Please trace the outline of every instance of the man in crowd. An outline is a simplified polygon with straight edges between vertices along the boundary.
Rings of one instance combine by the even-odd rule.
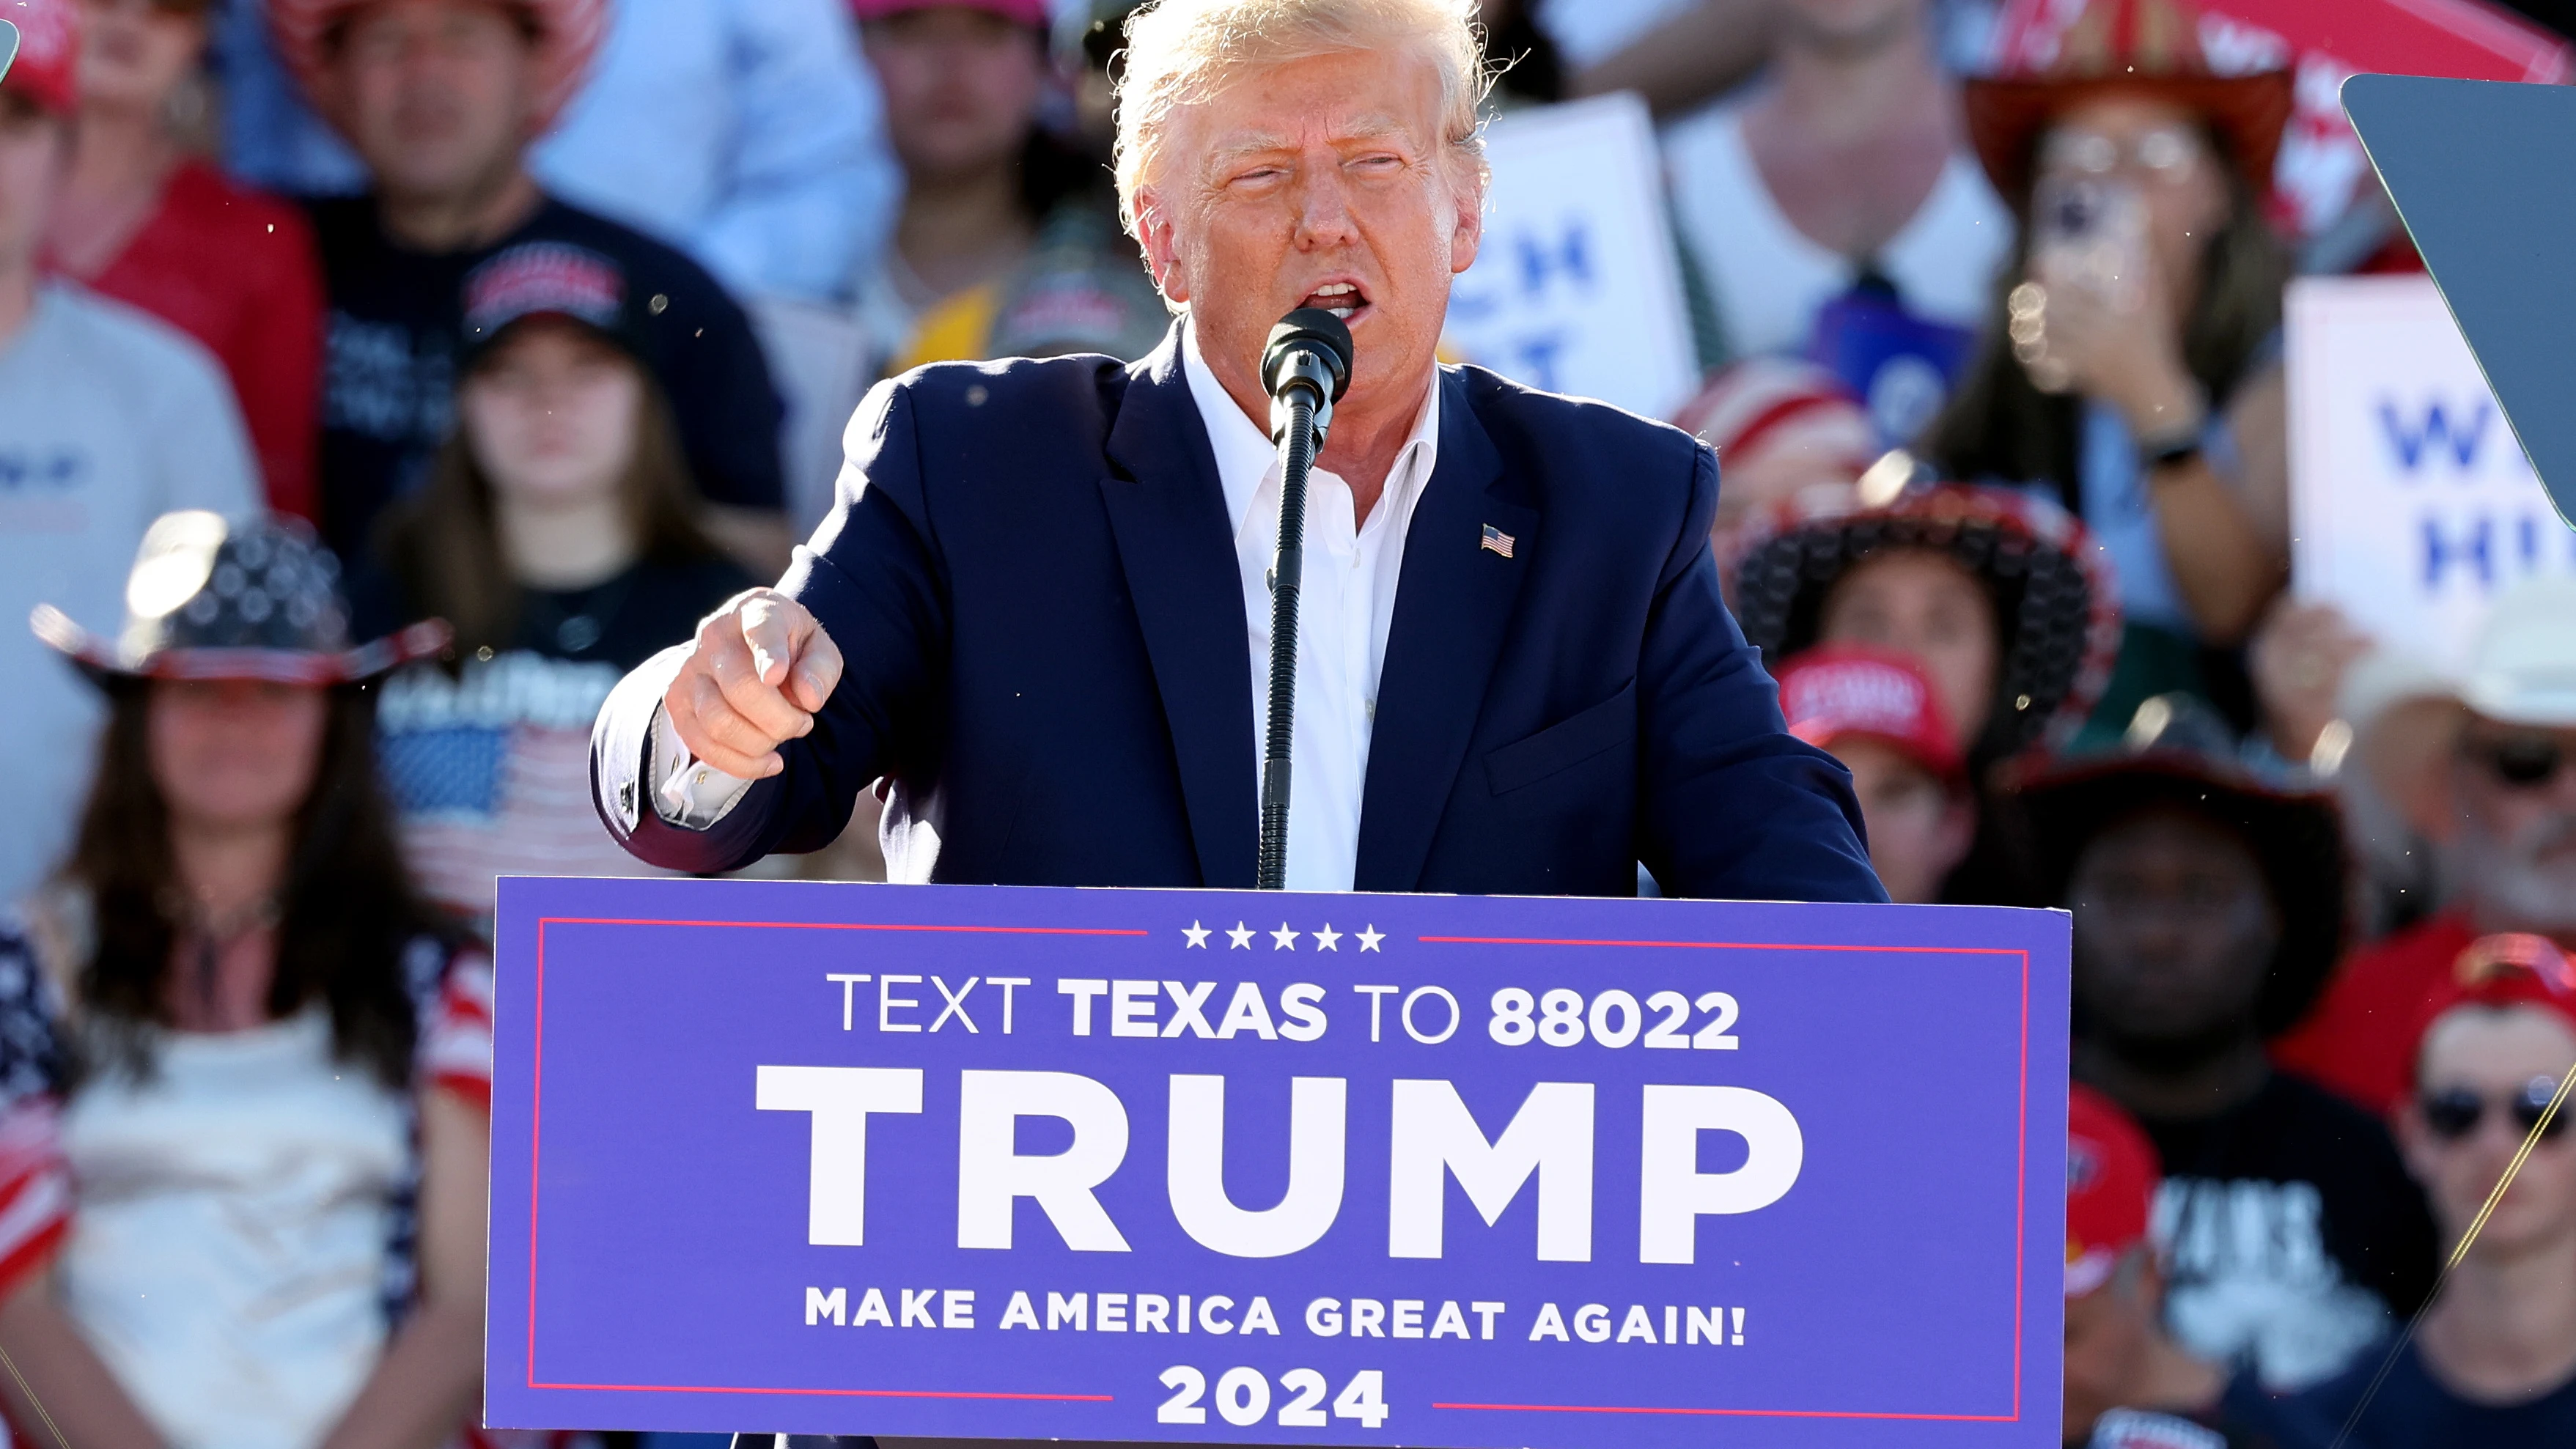
[[[2576,964],[2538,936],[2487,937],[2463,954],[2408,1056],[2413,1088],[2396,1118],[2408,1165],[2430,1197],[2446,1243],[2467,1243],[2415,1333],[2381,1381],[2376,1354],[2342,1377],[2281,1406],[2282,1442],[2303,1449],[2409,1449],[2420,1446],[2532,1449],[2576,1443],[2576,1148],[2567,1108],[2548,1113],[2560,1084],[2576,1066]],[[2511,1186],[2492,1197],[2510,1171]]]
[[[1642,861],[1668,894],[1877,901],[1846,771],[1784,730],[1770,683],[1724,607],[1708,543],[1716,460],[1680,432],[1436,362],[1451,277],[1473,264],[1482,225],[1478,44],[1460,6],[1436,0],[1168,0],[1132,21],[1118,117],[1120,198],[1164,296],[1187,315],[1141,364],[1081,358],[928,368],[877,388],[852,424],[838,506],[779,590],[752,590],[621,683],[593,735],[594,793],[603,818],[637,855],[670,867],[713,871],[831,840],[866,781],[891,774],[887,860],[896,879],[1156,886],[1251,886],[1257,851],[1256,784],[1279,489],[1260,359],[1283,312],[1324,307],[1345,319],[1357,358],[1308,492],[1285,879],[1295,889],[1628,894]]]
[[[2463,951],[2484,934],[2525,931],[2576,947],[2576,682],[2576,579],[2533,579],[2501,592],[2462,673],[2451,750],[2431,764],[2429,826],[2448,859],[2456,894],[2442,913],[2360,952],[2344,964],[2314,1014],[2276,1045],[2276,1058],[2382,1113],[2396,1107],[2407,1087],[2409,1031],[2423,1005],[2444,990]]]
[[[122,615],[121,579],[151,520],[172,509],[199,508],[238,515],[257,507],[256,470],[228,384],[213,359],[186,337],[137,311],[40,278],[35,260],[51,200],[69,159],[78,44],[71,0],[0,0],[0,14],[22,32],[20,55],[0,85],[0,678],[9,702],[0,712],[0,756],[25,763],[12,785],[16,825],[0,842],[0,907],[35,887],[67,843],[88,778],[100,708],[97,693],[37,642],[25,623],[37,603],[51,601],[94,626]],[[193,584],[159,603],[163,610],[184,598]],[[155,600],[129,597],[139,614]]]
[[[1790,659],[1778,676],[1783,713],[1794,735],[1835,755],[1851,772],[1865,822],[1872,864],[1893,902],[1926,904],[1938,900],[1943,881],[1965,855],[1975,834],[1976,812],[1962,759],[1931,678],[1910,655],[1862,646],[1826,644]]]
[[[322,504],[325,538],[348,559],[363,554],[380,507],[416,488],[449,432],[462,277],[502,247],[553,244],[568,267],[603,254],[647,300],[640,350],[672,401],[681,445],[708,506],[708,528],[762,573],[785,562],[778,441],[779,403],[748,321],[705,271],[677,252],[625,227],[550,198],[525,169],[526,149],[570,91],[599,32],[591,0],[543,0],[524,6],[492,0],[282,0],[271,8],[281,49],[327,116],[366,162],[375,189],[366,196],[320,200],[312,206],[330,306],[323,409]]]
[[[2277,787],[2241,771],[2222,753],[2223,729],[2173,694],[2143,706],[2122,754],[2058,763],[2022,783],[2016,801],[2028,833],[2038,894],[2074,912],[2074,1071],[2139,1119],[2158,1149],[2166,1177],[2157,1202],[2156,1237],[2171,1284],[2166,1319],[2186,1349],[2255,1374],[2272,1389],[2302,1388],[2338,1372],[2421,1302],[2433,1279],[2432,1225],[2383,1125],[2330,1093],[2270,1068],[2263,1039],[2301,1011],[2331,963],[2339,933],[2343,875],[2335,812],[2327,797]]]
[[[741,297],[825,302],[840,298],[873,262],[898,196],[899,179],[884,144],[880,103],[837,0],[606,0],[585,6],[582,23],[607,30],[596,62],[586,70],[560,124],[530,152],[529,168],[549,192],[679,246]],[[343,193],[366,188],[370,169],[315,119],[282,71],[263,11],[295,8],[290,0],[242,0],[223,9],[218,41],[226,93],[226,162],[233,173],[271,188],[299,194]]]

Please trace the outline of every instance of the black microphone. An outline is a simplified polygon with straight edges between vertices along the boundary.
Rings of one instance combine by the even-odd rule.
[[[1271,398],[1271,435],[1280,452],[1281,488],[1277,549],[1270,578],[1272,597],[1271,651],[1260,807],[1256,886],[1266,890],[1284,889],[1290,785],[1299,584],[1302,576],[1302,536],[1308,476],[1329,428],[1332,404],[1345,394],[1354,361],[1350,330],[1336,314],[1315,307],[1288,312],[1273,328],[1262,359],[1262,378]]]

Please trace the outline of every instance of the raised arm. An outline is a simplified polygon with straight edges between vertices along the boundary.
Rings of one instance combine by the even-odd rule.
[[[776,589],[747,590],[701,623],[694,639],[661,652],[619,683],[593,728],[592,771],[595,804],[612,834],[639,858],[665,868],[708,873],[735,869],[773,851],[807,852],[831,843],[847,821],[858,791],[893,767],[896,742],[921,718],[945,669],[949,636],[945,588],[929,525],[910,394],[883,383],[861,404],[846,437],[847,457],[835,508]]]

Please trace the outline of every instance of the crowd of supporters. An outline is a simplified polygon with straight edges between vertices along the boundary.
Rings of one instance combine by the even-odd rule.
[[[0,843],[0,1340],[0,1430],[51,1424],[79,1446],[421,1444],[476,1430],[494,878],[635,872],[588,805],[588,728],[615,680],[739,589],[776,576],[832,498],[842,422],[871,382],[926,362],[1154,348],[1171,321],[1123,230],[1105,166],[1123,0],[0,0],[24,41],[0,97],[0,729],[21,824]],[[2576,1147],[2546,1108],[2576,1062],[2576,579],[2501,589],[2470,657],[2426,667],[2291,592],[2283,292],[2299,255],[2270,199],[2294,78],[2214,71],[2190,0],[2069,0],[2044,47],[1997,45],[1993,0],[1481,0],[1503,108],[1633,89],[1652,105],[1704,385],[1671,419],[1717,449],[1724,471],[1713,549],[1739,622],[1778,676],[1787,724],[1851,768],[1880,876],[1898,902],[2061,906],[2073,914],[2076,1102],[2069,1133],[2066,1442],[2111,1446],[2576,1444]],[[793,868],[821,877],[881,876],[866,799],[841,843]],[[2360,264],[2410,267],[2401,237]]]

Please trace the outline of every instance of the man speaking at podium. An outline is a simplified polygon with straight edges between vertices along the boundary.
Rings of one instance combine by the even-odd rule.
[[[744,593],[619,685],[593,732],[593,784],[601,816],[634,854],[662,867],[710,873],[830,843],[871,780],[890,778],[885,857],[896,880],[1243,889],[1255,884],[1258,773],[1281,487],[1260,363],[1271,326],[1292,308],[1326,308],[1346,320],[1356,359],[1307,490],[1284,880],[1294,890],[1626,895],[1643,863],[1669,895],[1796,900],[1881,901],[1843,768],[1785,732],[1771,682],[1724,606],[1707,536],[1719,480],[1714,455],[1674,429],[1435,360],[1452,278],[1476,257],[1486,174],[1475,120],[1485,82],[1467,0],[1167,0],[1133,19],[1118,111],[1117,180],[1123,210],[1178,321],[1160,349],[1132,367],[1097,357],[929,367],[876,387],[851,421],[837,505],[777,588]]]

